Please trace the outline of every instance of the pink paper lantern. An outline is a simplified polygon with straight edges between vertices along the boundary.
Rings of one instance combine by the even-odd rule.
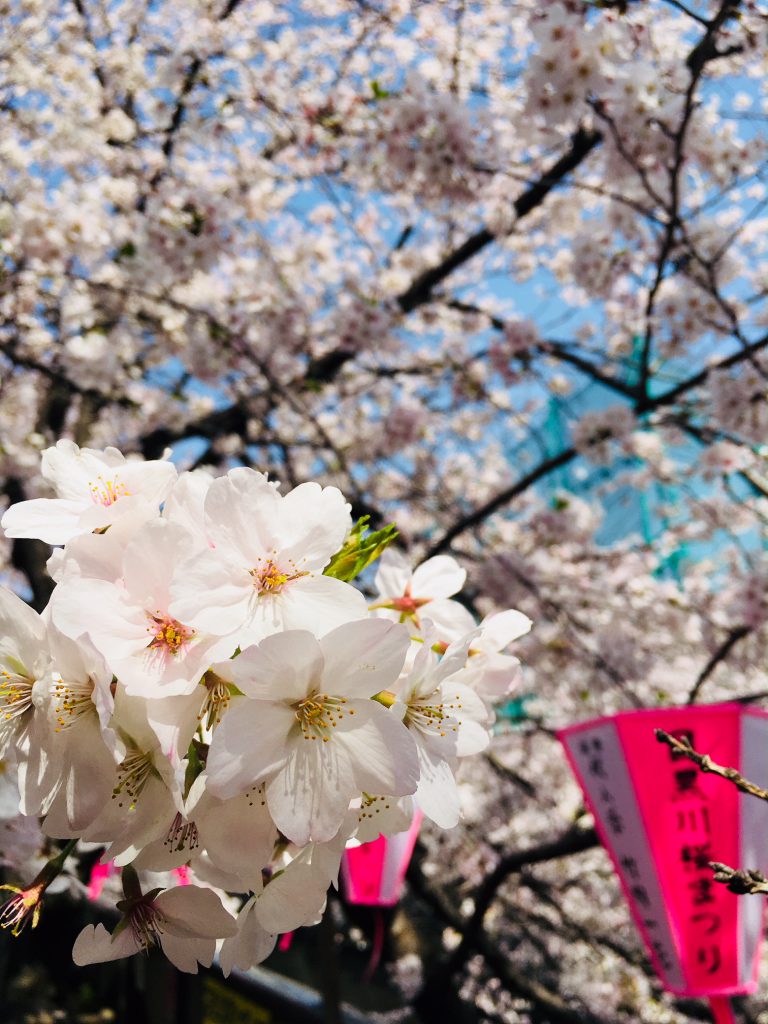
[[[99,899],[106,883],[114,874],[118,873],[119,869],[114,865],[113,861],[108,861],[104,863],[98,861],[92,866],[89,878],[87,893],[89,899],[94,901]]]
[[[594,818],[598,832],[611,857],[635,921],[662,982],[670,991],[683,996],[708,997],[717,1024],[733,1021],[728,996],[755,992],[764,917],[764,899],[738,897],[713,880],[709,861],[720,861],[732,866],[764,869],[768,860],[768,804],[740,792],[729,782],[713,774],[702,774],[694,764],[655,739],[654,729],[659,728],[673,735],[687,737],[697,752],[709,754],[716,763],[733,767],[761,787],[768,787],[768,714],[736,703],[627,712],[566,728],[559,735]]]
[[[402,893],[406,871],[411,858],[423,817],[421,812],[417,810],[409,830],[388,837],[380,836],[374,841],[346,848],[342,861],[341,870],[347,900],[353,904],[375,906],[394,906],[398,901]]]

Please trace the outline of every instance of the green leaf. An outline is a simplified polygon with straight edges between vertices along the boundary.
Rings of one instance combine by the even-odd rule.
[[[377,531],[369,532],[367,526],[370,516],[363,516],[358,521],[348,535],[343,546],[332,558],[329,564],[324,570],[324,575],[348,582],[354,579],[366,568],[381,556],[386,547],[393,542],[398,535],[397,527],[393,523]]]
[[[135,245],[132,241],[128,241],[119,249],[116,255],[116,260],[118,261],[136,256],[137,252],[137,249]]]
[[[207,745],[193,737],[187,753],[187,764],[184,783],[184,794],[185,800],[188,795],[193,783],[200,774],[204,771],[207,752]]]
[[[379,84],[377,80],[372,80],[370,84],[373,97],[375,100],[386,99],[391,95],[390,92],[382,88]]]

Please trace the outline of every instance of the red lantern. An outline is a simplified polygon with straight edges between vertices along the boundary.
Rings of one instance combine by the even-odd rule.
[[[764,869],[768,860],[768,804],[740,792],[729,782],[713,774],[704,774],[690,761],[655,739],[654,728],[688,739],[697,752],[709,754],[714,762],[732,767],[761,787],[768,787],[768,714],[736,703],[628,712],[570,727],[559,735],[595,820],[596,828],[611,857],[635,921],[655,967],[665,986],[678,995],[709,997],[717,1024],[733,1022],[728,996],[755,992],[764,915],[763,899],[738,897],[712,879],[711,860],[734,866]]]
[[[347,847],[342,862],[342,875],[347,900],[352,904],[378,906],[392,906],[397,903],[402,893],[406,871],[411,858],[423,817],[421,811],[416,811],[409,829],[388,837],[380,836],[374,841]]]

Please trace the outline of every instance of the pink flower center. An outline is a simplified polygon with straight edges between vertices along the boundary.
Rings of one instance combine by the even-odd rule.
[[[10,885],[1,885],[0,889],[12,891],[13,895],[6,900],[0,909],[0,928],[11,928],[13,936],[18,936],[30,922],[33,929],[37,926],[42,906],[42,897],[47,885],[39,883],[33,885],[25,891]]]
[[[148,614],[150,624],[147,628],[148,632],[154,634],[148,646],[152,649],[162,650],[174,655],[178,654],[182,649],[195,635],[195,630],[182,624],[172,617],[158,611],[153,614]]]
[[[426,600],[414,598],[410,594],[406,594],[401,597],[393,598],[388,606],[404,615],[411,616],[417,612],[418,608],[427,602]]]
[[[91,498],[94,504],[108,507],[115,503],[119,498],[126,496],[130,496],[130,492],[126,489],[125,485],[116,480],[105,479],[100,476],[97,481],[89,483],[89,489],[91,494]]]
[[[380,606],[394,610],[400,613],[401,617],[401,621],[412,618],[417,626],[419,626],[418,610],[422,607],[430,602],[430,598],[421,598],[415,597],[410,593],[410,583],[404,594],[398,597],[393,597],[381,604]]]

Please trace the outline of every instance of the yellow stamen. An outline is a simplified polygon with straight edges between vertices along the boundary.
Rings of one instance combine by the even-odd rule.
[[[128,799],[128,810],[135,810],[138,799],[152,774],[157,775],[149,755],[135,749],[126,755],[118,767],[118,781],[112,793],[112,799],[117,799],[119,808],[123,806],[126,798]]]
[[[32,694],[33,680],[22,674],[1,669],[0,674],[0,724],[19,718],[32,708]]]
[[[93,683],[90,677],[86,682],[76,681],[65,681],[60,678],[53,682],[52,692],[55,703],[54,712],[56,716],[57,724],[55,731],[59,732],[73,725],[84,715],[97,713],[92,699]]]
[[[304,739],[313,740],[320,738],[325,742],[329,741],[331,732],[345,715],[354,715],[355,711],[344,707],[347,703],[347,699],[340,697],[335,697],[315,692],[292,705]]]
[[[295,564],[291,563],[291,568],[287,570],[280,567],[269,558],[259,567],[250,570],[250,574],[254,580],[254,584],[259,594],[270,595],[280,593],[286,584],[310,574],[306,571],[297,571]]]
[[[231,691],[228,683],[214,672],[210,670],[204,674],[201,684],[205,687],[206,692],[197,717],[207,730],[212,730],[218,724],[229,705],[231,698]]]

